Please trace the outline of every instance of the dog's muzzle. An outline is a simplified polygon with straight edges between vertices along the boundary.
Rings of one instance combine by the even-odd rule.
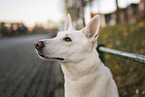
[[[51,57],[51,58],[46,56],[43,54],[44,42],[42,41],[36,41],[34,44],[34,45],[37,50],[39,55],[44,58],[54,60],[59,60],[63,61],[65,59],[63,58],[55,57]]]

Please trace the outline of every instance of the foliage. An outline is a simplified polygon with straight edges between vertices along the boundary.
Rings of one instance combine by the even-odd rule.
[[[145,97],[145,65],[130,61],[129,60],[114,56],[106,54],[105,55],[105,63],[111,70],[117,83],[119,90],[120,96],[123,97]],[[104,44],[106,47],[115,49],[132,53],[145,55],[145,21],[140,21],[135,24],[129,24],[121,25],[109,26],[105,28],[101,28],[100,31],[99,40],[98,38],[99,44]]]

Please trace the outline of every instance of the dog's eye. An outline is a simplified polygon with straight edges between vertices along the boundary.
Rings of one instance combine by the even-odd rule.
[[[67,42],[72,42],[71,38],[70,37],[66,37],[62,39]]]

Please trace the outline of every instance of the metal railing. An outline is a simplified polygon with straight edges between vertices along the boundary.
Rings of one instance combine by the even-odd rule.
[[[126,52],[113,49],[110,49],[103,46],[105,45],[101,45],[101,44],[96,47],[98,48],[96,48],[99,54],[100,59],[101,57],[102,62],[105,62],[103,54],[106,53],[113,55],[114,55],[125,58],[126,59],[127,59],[138,62],[139,63],[145,64],[145,56],[144,55],[140,55]]]

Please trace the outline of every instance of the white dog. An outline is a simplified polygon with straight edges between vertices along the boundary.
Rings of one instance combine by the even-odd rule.
[[[98,37],[98,31],[100,26],[100,22],[99,15],[94,16],[87,26],[81,30],[74,30],[71,23],[71,19],[69,13],[68,15],[65,27],[65,31],[59,32],[57,36],[58,37],[56,37],[52,39],[48,39],[42,40],[35,42],[35,47],[38,54],[41,58],[50,61],[59,61],[61,64],[65,79],[65,97],[119,97],[117,88],[115,82],[112,77],[112,75],[110,71],[100,60],[98,56],[98,54],[96,50],[96,41]]]

